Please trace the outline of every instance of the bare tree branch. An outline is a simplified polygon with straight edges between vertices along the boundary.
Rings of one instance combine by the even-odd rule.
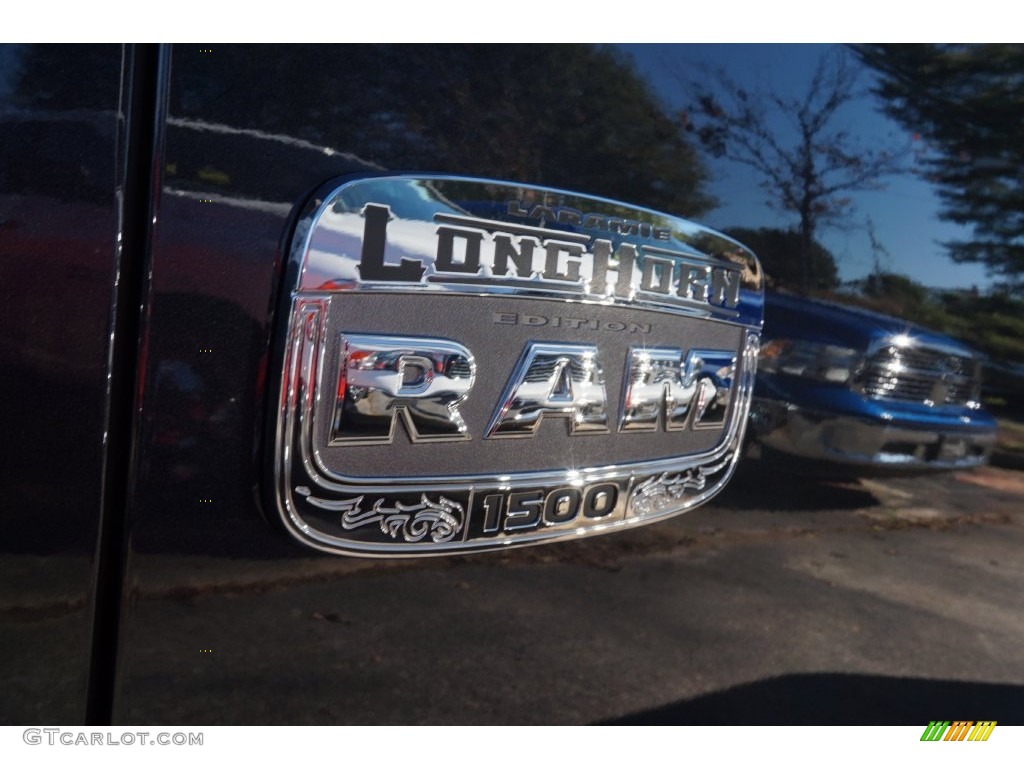
[[[762,178],[760,186],[768,194],[768,204],[795,215],[802,245],[799,255],[805,275],[811,245],[819,228],[841,226],[853,210],[850,192],[882,189],[884,177],[903,171],[903,153],[883,148],[862,146],[849,131],[834,126],[843,108],[863,96],[858,86],[859,71],[841,50],[820,57],[804,93],[796,97],[779,93],[749,94],[723,72],[715,72],[704,82],[689,84],[695,100],[693,112],[701,122],[693,126],[704,148],[715,157],[723,157],[750,167]],[[781,116],[789,122],[792,131],[777,130],[772,119]]]

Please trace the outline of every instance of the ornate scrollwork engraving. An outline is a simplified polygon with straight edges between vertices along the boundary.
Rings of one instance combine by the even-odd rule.
[[[642,516],[663,511],[670,508],[678,508],[688,491],[698,493],[704,490],[709,477],[726,468],[733,459],[730,454],[716,464],[694,467],[679,473],[664,473],[651,477],[635,486],[631,495],[631,509],[634,515]]]
[[[399,535],[405,543],[416,543],[429,536],[433,543],[443,543],[453,540],[462,530],[465,520],[464,506],[441,495],[436,503],[423,494],[417,504],[404,504],[396,501],[392,507],[384,507],[385,498],[378,498],[369,509],[363,509],[364,496],[335,500],[322,499],[310,495],[306,497],[309,503],[320,508],[341,513],[341,525],[344,530],[352,530],[377,523],[382,533],[397,541]]]

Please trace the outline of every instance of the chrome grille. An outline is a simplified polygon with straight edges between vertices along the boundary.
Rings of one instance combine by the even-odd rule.
[[[964,405],[978,399],[979,381],[978,365],[973,358],[934,348],[916,346],[912,347],[890,344],[881,347],[868,357],[859,379],[861,390],[869,397],[939,405]]]

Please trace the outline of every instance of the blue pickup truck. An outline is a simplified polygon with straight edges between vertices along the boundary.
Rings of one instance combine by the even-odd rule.
[[[771,454],[776,453],[853,467],[856,471],[876,469],[929,470],[967,468],[986,463],[995,441],[997,423],[980,405],[980,360],[970,348],[951,338],[887,315],[808,298],[774,292],[766,294],[764,333],[749,427],[752,442]]]

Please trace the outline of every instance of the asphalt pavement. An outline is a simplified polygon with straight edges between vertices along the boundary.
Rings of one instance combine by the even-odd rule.
[[[439,723],[926,724],[930,719],[1024,721],[1024,472],[995,468],[920,477],[829,481],[747,460],[725,491],[708,505],[671,520],[593,539],[469,556],[387,561],[320,556],[282,542],[267,556],[227,554],[212,538],[208,553],[179,554],[173,544],[130,556],[115,717],[119,723]],[[4,562],[13,588],[0,593],[0,644],[6,651],[0,673],[11,703],[41,689],[40,712],[73,700],[79,649],[73,631],[59,632],[89,607],[58,597],[61,574],[73,578],[87,563],[87,553],[47,556],[10,552]],[[32,646],[30,627],[39,621],[54,626],[52,649]],[[253,519],[247,529],[268,539],[278,536]],[[54,661],[29,666],[17,660],[40,657]]]
[[[451,723],[811,723],[926,724],[930,719],[1024,721],[1024,473],[992,468],[924,477],[833,482],[771,470],[749,463],[715,502],[678,518],[619,534],[501,553],[395,562],[301,556],[291,561],[191,557],[184,581],[182,557],[152,554],[133,589],[117,710],[120,721],[146,722],[154,716],[178,722]],[[214,649],[189,665],[167,664],[179,648],[197,644]]]

